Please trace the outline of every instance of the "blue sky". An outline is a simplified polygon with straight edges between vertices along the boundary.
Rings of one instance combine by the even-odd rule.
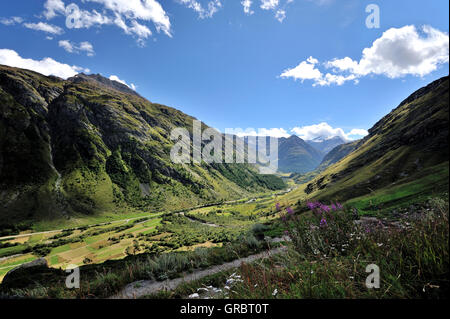
[[[442,76],[448,75],[448,43],[449,3],[445,0],[420,1],[292,0],[126,0],[16,0],[0,4],[0,63],[46,71],[64,76],[88,69],[108,77],[114,75],[131,86],[135,85],[139,93],[150,100],[177,108],[222,131],[226,128],[276,128],[272,134],[297,134],[304,138],[339,135],[354,139],[359,135],[347,135],[351,131],[362,134],[415,90]],[[366,27],[367,4],[377,4],[380,10],[380,28]],[[78,6],[80,19],[75,20],[75,29],[66,24],[67,8],[72,2]]]

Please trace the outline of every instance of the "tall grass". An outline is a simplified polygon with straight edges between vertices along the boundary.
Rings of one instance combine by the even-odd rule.
[[[417,214],[412,218],[392,223],[381,221],[362,222],[353,220],[352,212],[337,208],[333,210],[330,206],[324,210],[320,205],[313,208],[310,217],[287,214],[283,217],[286,233],[290,237],[289,252],[285,255],[277,256],[263,262],[240,266],[240,272],[244,281],[234,289],[232,297],[239,298],[443,298],[448,293],[449,281],[449,218],[448,203],[436,198],[430,202],[432,208]],[[365,282],[368,275],[365,268],[370,264],[376,264],[380,270],[380,288],[367,289]]]

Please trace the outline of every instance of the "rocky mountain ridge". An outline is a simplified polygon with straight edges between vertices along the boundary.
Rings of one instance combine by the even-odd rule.
[[[282,179],[269,175],[259,175],[255,166],[236,164],[174,164],[170,159],[170,151],[175,142],[170,137],[171,130],[176,127],[186,128],[192,135],[192,123],[195,119],[175,109],[159,104],[149,102],[123,84],[95,75],[79,75],[67,80],[44,76],[35,72],[0,65],[0,215],[3,220],[23,220],[49,218],[67,218],[110,211],[123,211],[130,207],[147,210],[179,209],[213,201],[237,198],[256,192],[284,188]]]

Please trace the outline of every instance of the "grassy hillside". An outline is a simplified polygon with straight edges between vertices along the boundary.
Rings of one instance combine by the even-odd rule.
[[[442,181],[434,185],[444,191],[448,181],[448,126],[449,110],[448,97],[449,81],[446,77],[436,81],[414,93],[390,113],[383,118],[369,130],[369,135],[359,142],[355,150],[314,178],[302,191],[310,198],[344,201],[370,194],[379,189],[393,187],[415,181],[436,171],[445,170],[447,175],[436,175],[437,179],[442,177]]]
[[[323,157],[323,153],[315,148],[297,136],[295,135],[288,138],[279,138],[279,171],[287,173],[289,172],[304,173],[314,170],[320,163]]]
[[[170,131],[176,127],[186,128],[192,135],[192,117],[172,108],[147,101],[124,85],[96,75],[79,75],[65,81],[55,77],[48,77],[29,71],[4,66],[0,66],[0,213],[3,223],[13,223],[17,225],[19,221],[77,217],[107,212],[123,212],[132,207],[138,209],[156,211],[166,208],[174,209],[190,207],[203,203],[237,198],[255,193],[284,188],[284,184],[279,177],[259,175],[256,167],[248,165],[226,164],[211,165],[204,163],[197,165],[173,164],[170,159],[170,151],[175,142],[170,139]]]
[[[315,170],[319,171],[323,171],[329,166],[339,161],[357,148],[359,144],[360,140],[356,140],[351,142],[339,145],[333,148],[330,152],[326,154],[318,168]]]

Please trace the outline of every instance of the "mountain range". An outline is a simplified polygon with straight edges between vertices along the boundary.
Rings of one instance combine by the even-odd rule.
[[[343,139],[337,136],[327,139],[322,138],[311,140],[304,140],[295,134],[289,137],[276,138],[278,142],[278,171],[282,173],[297,173],[304,174],[316,170],[322,163],[327,154],[337,146],[346,143]],[[249,139],[248,137],[244,137],[244,141],[251,147],[255,148],[259,151],[258,143]],[[266,137],[266,145],[269,145],[269,137]]]
[[[384,189],[384,196],[391,196],[395,193],[400,194],[403,200],[411,196],[416,197],[432,193],[439,193],[448,188],[448,167],[449,151],[448,147],[449,123],[449,80],[448,76],[435,81],[413,93],[398,106],[374,125],[369,131],[369,135],[358,141],[341,145],[332,150],[326,157],[316,175],[304,188],[304,192],[310,197],[320,200],[335,200],[344,201],[376,192],[377,190]],[[403,186],[401,190],[395,189]],[[397,199],[392,198],[393,203]]]
[[[31,71],[0,65],[0,214],[2,221],[50,218],[68,218],[72,216],[100,213],[104,211],[122,211],[130,207],[152,210],[180,209],[214,201],[237,198],[258,192],[285,188],[282,179],[272,175],[260,175],[255,165],[225,164],[174,164],[170,159],[170,151],[175,142],[170,137],[171,130],[176,127],[186,128],[192,137],[192,123],[195,119],[173,108],[148,101],[125,85],[98,75],[81,74],[65,80],[52,76],[45,76]]]
[[[274,175],[260,175],[256,165],[211,163],[191,164],[175,164],[170,159],[170,151],[175,142],[170,137],[171,130],[176,127],[185,128],[192,137],[192,122],[196,119],[173,108],[148,101],[125,85],[98,75],[81,74],[66,80],[12,67],[0,66],[0,214],[2,221],[29,220],[47,218],[67,218],[110,211],[120,212],[132,208],[159,211],[169,208],[173,210],[224,200],[235,199],[270,190],[283,189],[285,185],[282,179]],[[448,182],[448,129],[448,77],[444,77],[413,93],[396,108],[374,125],[363,139],[347,143],[339,137],[308,141],[296,136],[278,139],[279,153],[279,172],[301,174],[299,180],[306,183],[300,188],[310,198],[345,201],[384,188],[431,176],[436,178],[422,186],[425,193]]]
[[[327,138],[319,137],[311,140],[307,140],[306,142],[315,148],[320,151],[325,155],[326,155],[337,146],[346,143],[346,141],[340,137],[338,136],[333,136],[335,137]]]

